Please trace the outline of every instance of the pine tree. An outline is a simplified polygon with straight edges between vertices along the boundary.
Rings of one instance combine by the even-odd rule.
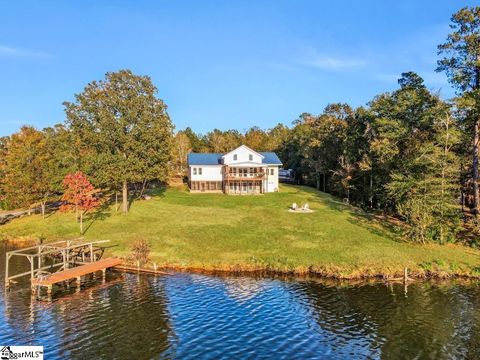
[[[465,102],[471,103],[466,120],[470,121],[471,141],[472,171],[474,206],[474,213],[476,217],[480,210],[479,160],[480,134],[480,6],[470,8],[466,7],[453,14],[450,27],[453,31],[449,34],[446,42],[438,46],[439,54],[443,56],[438,62],[438,66],[437,71],[442,71],[446,73],[450,82],[457,88],[459,96],[463,97]]]

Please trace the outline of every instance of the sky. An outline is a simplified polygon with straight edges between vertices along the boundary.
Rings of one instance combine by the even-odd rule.
[[[63,101],[71,101],[90,81],[102,79],[106,72],[129,68],[137,74],[150,76],[158,89],[158,97],[166,102],[169,114],[177,130],[190,126],[196,132],[204,133],[215,128],[245,130],[253,126],[268,129],[279,123],[289,124],[304,112],[319,114],[329,102],[346,102],[353,106],[363,106],[377,94],[397,89],[397,80],[402,72],[415,71],[423,77],[428,88],[437,91],[447,99],[455,94],[444,74],[436,73],[437,45],[444,42],[448,33],[451,15],[463,6],[476,6],[476,1],[426,0],[366,0],[360,1],[254,0],[86,1],[14,1],[0,0],[0,136],[12,134],[23,125],[31,125],[39,129],[65,121]]]

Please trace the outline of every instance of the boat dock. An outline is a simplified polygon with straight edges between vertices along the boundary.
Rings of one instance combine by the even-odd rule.
[[[68,283],[71,279],[76,279],[78,284],[80,284],[81,277],[89,274],[93,274],[98,271],[102,271],[104,275],[107,269],[120,265],[123,261],[118,258],[113,258],[101,259],[105,248],[99,245],[110,240],[102,240],[87,242],[83,242],[82,239],[74,239],[47,243],[12,251],[6,253],[5,284],[5,289],[18,278],[29,276],[31,280],[32,292],[35,293],[43,287],[46,287],[49,295],[51,294],[53,285],[64,282]],[[24,272],[17,274],[10,274],[10,261],[12,257],[22,257],[28,259],[30,266],[29,271]]]
[[[122,260],[118,258],[107,258],[91,263],[79,266],[55,273],[48,276],[42,276],[32,279],[31,283],[33,292],[36,292],[37,288],[46,287],[48,295],[52,293],[52,285],[56,284],[74,279],[76,279],[78,287],[81,282],[81,277],[90,274],[92,274],[98,271],[102,271],[104,279],[105,277],[106,269],[122,264]]]

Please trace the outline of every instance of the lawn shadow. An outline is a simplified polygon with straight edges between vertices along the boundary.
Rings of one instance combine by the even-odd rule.
[[[346,220],[351,223],[366,229],[371,233],[378,236],[397,242],[404,242],[401,237],[399,229],[394,225],[384,220],[378,219],[374,215],[366,213],[361,214],[353,212],[351,212],[351,216]]]
[[[51,217],[53,215],[57,213],[57,210],[52,210],[45,213],[45,219],[47,219]]]
[[[128,208],[130,211],[133,206],[134,202],[141,201],[148,201],[146,197],[154,198],[163,197],[165,196],[165,193],[167,189],[167,186],[163,185],[156,187],[152,189],[147,189],[142,196],[144,198],[139,198],[139,196],[138,192],[134,191],[131,192],[129,198],[128,204]]]
[[[298,185],[292,185],[299,192],[306,192],[311,196],[317,199],[320,199],[323,204],[332,210],[344,213],[347,212],[350,216],[346,219],[351,223],[361,227],[367,230],[371,233],[378,236],[383,237],[396,242],[402,242],[398,228],[394,225],[383,220],[377,218],[372,214],[366,212],[362,209],[345,203],[329,194],[321,192],[311,187]]]
[[[111,212],[110,207],[112,203],[112,199],[105,201],[97,208],[95,212],[90,213],[86,215],[85,219],[88,224],[85,228],[83,232],[84,235],[97,220],[104,220],[109,217],[111,216]]]

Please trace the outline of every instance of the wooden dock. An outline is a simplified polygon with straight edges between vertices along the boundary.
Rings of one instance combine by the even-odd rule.
[[[74,239],[70,240],[64,240],[41,244],[21,249],[10,251],[6,253],[5,277],[5,288],[9,288],[10,284],[16,279],[29,275],[32,280],[40,276],[49,275],[53,272],[57,272],[65,270],[78,265],[82,265],[100,260],[104,252],[104,247],[98,246],[110,240],[103,240],[77,243],[82,239]],[[15,274],[11,274],[10,269],[10,260],[14,257],[22,257],[27,259],[30,263],[30,267],[29,271]]]
[[[106,269],[120,265],[123,261],[118,258],[107,258],[90,263],[60,271],[47,276],[42,276],[31,279],[32,291],[36,292],[37,287],[46,287],[48,294],[51,294],[53,284],[55,284],[74,279],[76,279],[78,285],[80,285],[81,277],[98,271],[102,271],[104,277],[105,275]]]

